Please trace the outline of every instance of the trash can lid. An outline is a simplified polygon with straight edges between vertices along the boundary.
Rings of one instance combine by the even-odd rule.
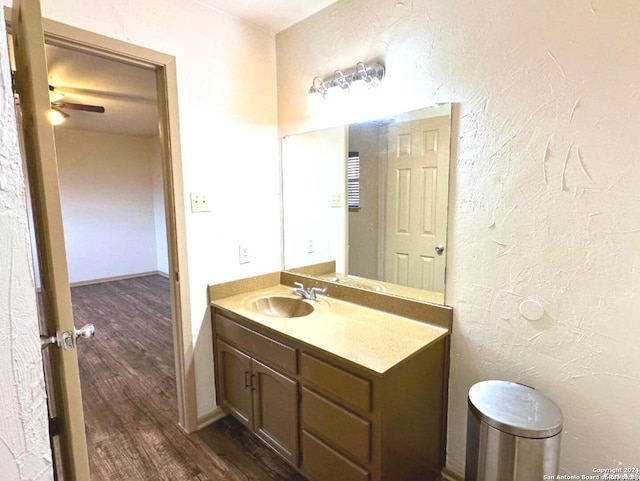
[[[518,383],[494,380],[478,382],[470,388],[468,401],[470,410],[483,422],[499,430],[515,436],[530,438],[546,438],[554,436],[562,430],[563,418],[562,412],[555,402],[534,389]]]

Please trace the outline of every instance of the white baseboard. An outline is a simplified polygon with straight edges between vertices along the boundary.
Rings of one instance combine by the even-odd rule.
[[[120,276],[116,276],[83,281],[75,282],[70,283],[70,287],[76,287],[96,284],[115,281],[122,280],[131,279],[150,276],[155,275],[159,275],[168,278],[168,274],[158,271],[150,271],[148,272],[129,274]]]
[[[465,478],[464,475],[458,473],[452,470],[447,467],[445,467],[442,471],[442,475],[443,481],[464,481]]]
[[[203,429],[205,427],[227,416],[227,413],[220,408],[221,407],[216,407],[214,410],[207,414],[198,417],[197,424],[197,430]]]

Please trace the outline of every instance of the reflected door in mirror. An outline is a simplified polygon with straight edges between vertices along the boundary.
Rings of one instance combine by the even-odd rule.
[[[396,284],[444,293],[445,257],[439,246],[445,243],[447,222],[450,120],[447,116],[396,123],[389,126],[387,176],[387,206],[385,248],[384,280]]]

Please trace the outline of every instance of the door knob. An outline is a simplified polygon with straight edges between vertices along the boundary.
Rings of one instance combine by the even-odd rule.
[[[41,350],[51,345],[54,345],[65,350],[74,349],[76,340],[80,338],[87,339],[93,338],[95,334],[95,328],[93,324],[87,324],[78,329],[71,331],[58,332],[55,336],[50,336],[40,335]]]
[[[435,250],[438,255],[442,255],[445,249],[445,247],[443,244],[439,244],[435,246]]]
[[[95,335],[95,328],[93,324],[86,324],[79,329],[75,329],[75,333],[76,339],[80,338],[89,339],[94,337]]]

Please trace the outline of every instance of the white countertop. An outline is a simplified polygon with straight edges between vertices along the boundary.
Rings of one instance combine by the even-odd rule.
[[[259,313],[251,307],[252,301],[260,297],[275,295],[298,298],[291,293],[290,287],[280,285],[215,300],[212,305],[229,310],[273,331],[352,362],[378,374],[382,374],[427,346],[448,334],[448,330],[444,328],[325,296],[318,294],[318,301],[304,301],[314,306],[314,312],[305,316],[293,318],[281,318]]]

